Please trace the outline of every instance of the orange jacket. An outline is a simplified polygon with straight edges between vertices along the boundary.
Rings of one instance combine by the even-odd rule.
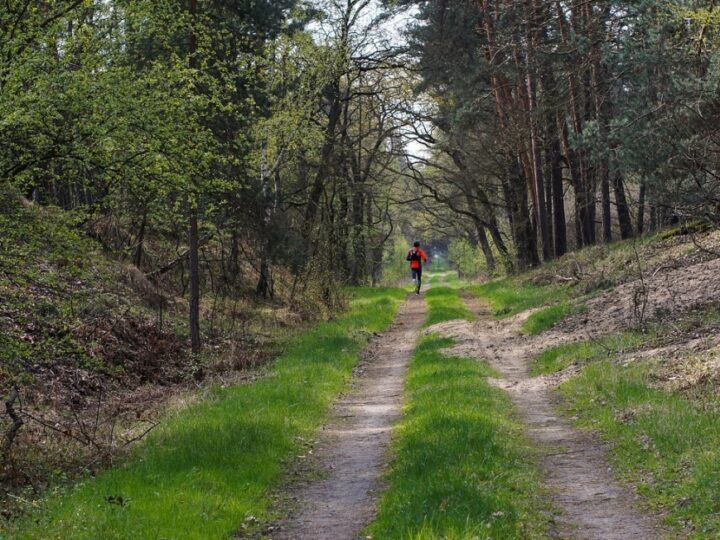
[[[424,262],[427,262],[427,257],[425,253],[422,249],[413,247],[409,253],[415,252],[416,251]],[[422,267],[422,264],[420,260],[411,260],[410,263],[411,269],[418,269]]]

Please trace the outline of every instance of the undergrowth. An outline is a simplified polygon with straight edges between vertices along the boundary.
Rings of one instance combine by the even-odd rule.
[[[169,418],[137,448],[126,462],[94,478],[89,478],[75,486],[57,490],[24,518],[14,523],[4,534],[17,538],[218,538],[230,536],[245,522],[251,532],[255,522],[272,519],[270,493],[280,479],[284,464],[302,449],[302,440],[312,434],[323,421],[332,402],[348,381],[360,351],[373,333],[384,330],[390,323],[405,292],[396,289],[362,290],[352,291],[351,312],[333,321],[321,324],[291,341],[285,354],[274,363],[263,379],[250,384],[227,388],[214,388],[209,398]]]
[[[542,505],[539,479],[533,463],[533,456],[522,433],[522,428],[513,413],[510,399],[504,392],[489,385],[484,378],[494,375],[487,365],[472,359],[445,357],[440,350],[451,345],[453,341],[430,334],[421,341],[413,357],[406,386],[407,404],[403,421],[398,429],[394,443],[394,457],[387,480],[389,487],[381,501],[377,520],[366,530],[373,538],[392,539],[439,539],[542,538],[547,528],[546,518],[540,512]]]

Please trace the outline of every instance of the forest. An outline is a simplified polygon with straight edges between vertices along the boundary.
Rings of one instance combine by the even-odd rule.
[[[451,407],[518,408],[521,418],[546,406],[507,396],[485,379],[518,375],[477,343],[468,366],[445,367],[438,352],[465,331],[441,326],[449,321],[519,320],[507,327],[526,336],[545,335],[522,377],[542,376],[634,351],[670,346],[660,337],[673,335],[677,343],[711,338],[719,323],[714,304],[720,279],[711,266],[720,254],[720,7],[710,0],[43,0],[0,1],[0,515],[0,538],[136,538],[227,537],[241,529],[256,539],[286,528],[299,538],[321,538],[287,523],[268,493],[283,489],[282,467],[327,420],[368,344],[398,330],[391,323],[407,319],[410,373],[393,392],[409,395],[408,422],[423,422],[418,407],[436,407],[444,394],[427,401],[415,370],[443,370],[460,397]],[[56,495],[147,453],[160,456],[164,441],[176,438],[186,408],[199,416],[224,400],[254,417],[258,399],[278,407],[288,432],[272,423],[278,446],[252,454],[262,435],[245,439],[225,416],[211,419],[234,436],[244,467],[273,471],[266,481],[236,476],[262,503],[234,500],[208,519],[219,528],[190,534],[140,517],[120,533],[117,515],[65,530],[74,503]],[[550,529],[534,497],[536,472],[524,469],[527,423],[500,415],[490,430],[507,435],[499,462],[522,496],[480,505],[481,527],[469,530],[471,509],[446,524],[449,495],[437,496],[438,522],[427,507],[401,531],[392,497],[407,497],[393,480],[412,455],[404,426],[392,444],[399,466],[390,473],[377,520],[327,538],[351,538],[363,531],[375,538],[542,538]],[[667,504],[688,511],[669,525],[702,539],[720,531],[715,485],[699,510],[696,495],[641,488],[654,508]],[[622,436],[581,394],[599,390],[580,376],[561,392],[603,436]],[[406,253],[417,240],[430,257],[421,305],[404,301],[410,277]],[[718,385],[715,344],[707,342],[703,384]],[[101,487],[107,506],[122,510],[129,495]],[[659,447],[645,432],[622,435],[650,453]],[[717,401],[704,386],[701,408],[717,423]],[[622,474],[636,486],[648,459],[640,458]],[[311,366],[302,354],[338,359],[339,364]],[[682,481],[653,470],[658,483],[676,487]],[[421,327],[438,325],[445,338],[421,336]],[[537,478],[551,478],[555,465],[542,461]],[[621,528],[618,538],[643,537],[648,532]],[[200,451],[176,467],[195,468]],[[582,338],[591,340],[583,350],[566,348]],[[642,405],[615,414],[641,415]],[[622,330],[622,346],[606,338]],[[525,351],[518,337],[508,348]],[[469,435],[462,444],[484,445]],[[172,505],[152,512],[173,514]]]

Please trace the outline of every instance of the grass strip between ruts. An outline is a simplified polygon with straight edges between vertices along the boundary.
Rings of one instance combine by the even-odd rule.
[[[504,318],[512,316],[532,308],[567,299],[568,295],[567,288],[544,286],[537,286],[527,283],[520,283],[512,278],[501,279],[467,288],[471,293],[488,301],[493,310],[496,317]]]
[[[377,519],[366,530],[373,538],[387,540],[525,538],[543,538],[548,522],[543,514],[540,485],[531,450],[514,415],[509,397],[502,391],[489,385],[485,378],[493,374],[486,364],[470,359],[445,357],[441,350],[453,342],[432,334],[422,339],[413,357],[406,387],[406,409],[394,441],[394,458],[387,478],[388,488],[381,501]]]
[[[450,287],[431,288],[426,294],[428,306],[428,314],[425,325],[428,326],[450,320],[462,319],[467,320],[474,320],[475,316],[471,312],[460,297],[458,290]]]
[[[212,391],[211,397],[170,417],[136,449],[125,463],[47,498],[38,510],[22,519],[8,534],[14,538],[192,539],[230,538],[251,514],[261,522],[272,518],[270,493],[281,479],[284,467],[300,449],[300,437],[311,436],[324,420],[334,399],[347,383],[361,351],[372,333],[385,330],[392,321],[405,292],[395,289],[354,289],[349,313],[335,320],[321,324],[291,341],[285,354],[276,361],[266,377],[254,383]]]

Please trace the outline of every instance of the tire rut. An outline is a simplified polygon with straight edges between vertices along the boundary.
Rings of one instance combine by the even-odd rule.
[[[557,398],[553,391],[559,381],[550,377],[530,377],[529,362],[541,349],[540,343],[532,337],[520,335],[519,329],[524,319],[520,316],[504,321],[494,321],[484,302],[466,298],[467,306],[480,317],[475,323],[454,322],[433,327],[428,331],[438,331],[456,339],[456,344],[449,353],[484,359],[503,376],[491,382],[509,393],[522,418],[531,439],[541,449],[541,467],[555,513],[553,521],[552,538],[591,540],[646,540],[664,538],[669,535],[659,524],[656,518],[641,511],[641,498],[628,487],[618,482],[609,463],[605,446],[591,434],[573,428],[557,410]]]
[[[426,315],[426,304],[423,298],[412,294],[401,307],[395,321],[389,330],[375,339],[368,348],[365,360],[357,371],[349,392],[336,403],[330,421],[324,428],[315,452],[314,464],[323,477],[300,486],[293,495],[299,506],[271,537],[278,540],[348,540],[356,538],[362,530],[374,518],[384,468],[388,460],[387,450],[393,427],[400,417],[404,384],[408,365]]]

